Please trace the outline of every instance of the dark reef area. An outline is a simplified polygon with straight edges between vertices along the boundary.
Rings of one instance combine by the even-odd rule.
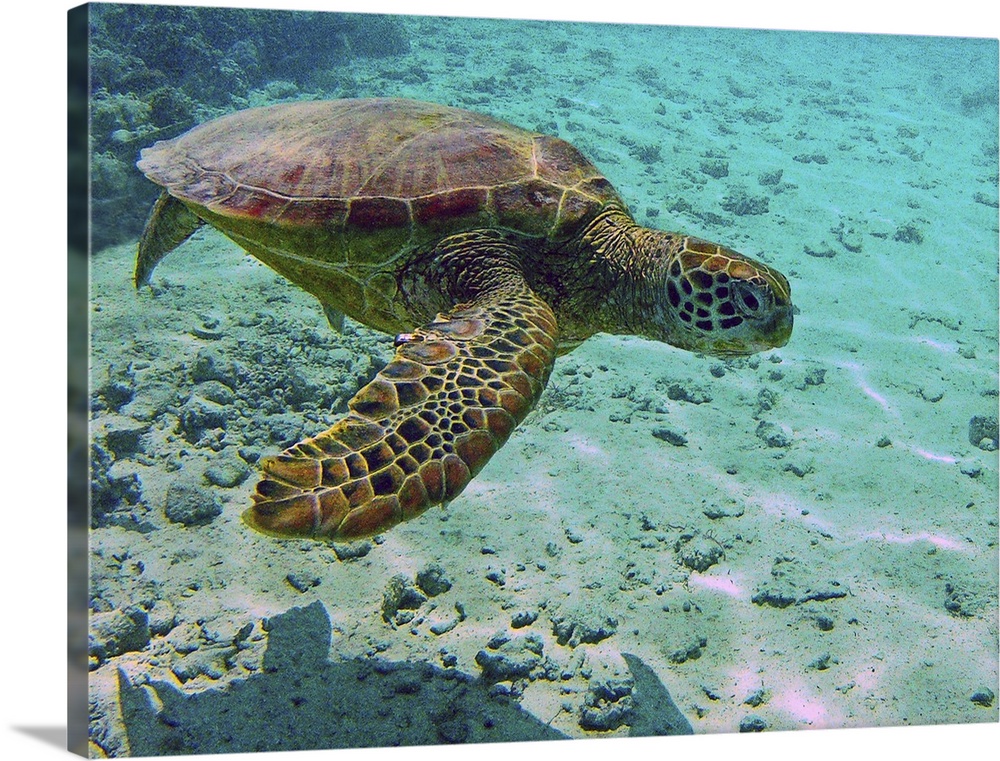
[[[387,57],[408,52],[409,43],[399,18],[391,16],[241,9],[99,4],[90,7],[90,135],[93,218],[93,251],[137,237],[157,191],[134,167],[140,149],[160,139],[169,139],[202,122],[233,110],[313,93],[323,97],[351,97],[353,83],[344,72],[353,59]]]

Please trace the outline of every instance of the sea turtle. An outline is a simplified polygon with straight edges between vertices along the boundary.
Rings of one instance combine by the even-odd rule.
[[[217,228],[251,254],[318,299],[334,323],[341,314],[396,336],[394,358],[349,402],[349,411],[326,431],[260,461],[263,474],[244,518],[250,526],[268,535],[346,539],[374,534],[455,498],[503,444],[541,396],[556,356],[598,332],[638,335],[697,352],[725,356],[743,355],[784,345],[792,334],[793,312],[787,279],[774,269],[712,242],[638,226],[607,179],[572,144],[476,113],[407,99],[377,98],[289,103],[246,110],[216,119],[142,151],[137,167],[162,188],[138,247],[135,286],[147,283],[156,264],[205,222]]]

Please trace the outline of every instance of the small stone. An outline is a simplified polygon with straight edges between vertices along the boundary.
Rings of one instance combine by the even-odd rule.
[[[815,622],[818,628],[822,631],[831,631],[834,627],[834,623],[832,619],[824,615],[820,615],[815,618]]]
[[[987,708],[991,707],[995,700],[995,694],[990,688],[984,688],[986,689],[976,691],[971,697],[970,700],[978,705]]]
[[[590,619],[584,610],[572,613],[552,616],[553,632],[560,645],[568,645],[574,648],[582,643],[594,644],[614,635],[617,631],[618,621],[615,617],[605,614],[596,614]]]
[[[490,698],[501,702],[505,702],[514,696],[514,690],[513,685],[497,682],[498,683],[491,684],[487,693]]]
[[[944,395],[944,390],[937,387],[931,387],[929,388],[921,388],[919,393],[920,393],[921,398],[928,402],[933,403],[940,402]]]
[[[786,463],[783,467],[783,471],[792,473],[799,478],[803,478],[807,475],[813,472],[814,468],[812,464],[794,463]]]
[[[656,438],[677,447],[685,446],[688,442],[687,438],[681,434],[664,427],[657,427],[652,430],[652,435]]]
[[[224,384],[232,389],[236,387],[239,375],[239,370],[235,364],[224,359],[222,355],[213,349],[202,348],[198,353],[191,369],[192,379],[197,383],[214,380]]]
[[[450,590],[452,586],[451,581],[447,578],[443,567],[437,564],[432,564],[418,572],[415,579],[417,587],[425,594],[429,597],[434,597]]]
[[[944,608],[953,616],[960,618],[966,618],[971,617],[974,613],[975,602],[972,595],[949,582],[945,584],[945,592],[946,596],[944,604]]]
[[[703,648],[707,647],[707,638],[703,637],[699,637],[691,642],[686,646],[677,649],[669,654],[668,659],[671,663],[679,664],[698,659],[703,655]]]
[[[824,240],[819,246],[815,247],[808,245],[803,245],[804,253],[817,258],[833,258],[838,254],[831,245]]]
[[[739,730],[741,733],[748,732],[761,732],[767,729],[768,726],[766,721],[759,717],[750,715],[745,717],[740,721]]]
[[[224,488],[233,488],[243,483],[250,474],[250,469],[242,459],[233,454],[225,454],[232,451],[227,448],[222,455],[214,460],[205,470],[205,478],[210,484]]]
[[[778,402],[778,394],[771,389],[767,388],[762,388],[758,393],[754,410],[754,417],[759,418],[762,413],[772,410]]]
[[[602,679],[594,679],[590,683],[584,704],[581,708],[578,724],[585,730],[598,731],[610,731],[616,729],[629,720],[635,708],[635,702],[632,696],[634,681],[630,678],[611,677]]]
[[[884,448],[888,447],[892,445],[891,439],[887,436],[883,436],[876,442],[876,446],[880,448]]]
[[[192,335],[205,340],[218,340],[223,337],[223,333],[218,330],[209,328],[202,326],[194,326],[191,330]]]
[[[167,599],[157,599],[148,615],[148,621],[151,635],[164,636],[172,630],[177,622],[177,613],[173,604]]]
[[[804,378],[804,384],[807,386],[816,386],[823,385],[825,381],[826,368],[813,368],[807,372]]]
[[[840,226],[832,230],[841,244],[848,251],[854,253],[860,253],[863,246],[863,237],[860,231],[852,227],[848,227],[841,222]]]
[[[146,422],[151,421],[163,414],[174,404],[177,392],[173,386],[162,382],[151,382],[138,388],[135,398],[129,406],[127,411],[131,417],[137,420]]]
[[[414,620],[416,613],[412,610],[399,610],[395,616],[394,621],[397,626],[401,626],[409,623]]]
[[[960,465],[960,472],[965,475],[969,476],[971,478],[979,478],[982,474],[982,468],[978,463],[972,462],[962,462]]]
[[[724,210],[740,216],[768,214],[769,209],[769,200],[767,196],[754,196],[750,194],[743,188],[737,187],[722,199],[721,206]]]
[[[382,617],[387,622],[397,618],[397,614],[400,610],[415,610],[428,599],[414,587],[412,581],[402,574],[398,574],[389,579],[383,594]],[[397,624],[401,622],[397,619]]]
[[[506,642],[495,649],[482,649],[475,655],[475,660],[482,670],[484,678],[491,682],[510,681],[530,677],[532,670],[542,662],[542,643],[533,635],[527,635]]]
[[[776,558],[772,567],[769,580],[759,586],[750,599],[755,604],[783,608],[796,604],[801,604],[813,601],[822,601],[846,597],[847,593],[839,581],[822,577],[793,557],[780,556]]]
[[[770,171],[765,171],[758,175],[757,180],[761,186],[775,186],[780,184],[783,174],[783,170],[781,169]]]
[[[924,239],[923,234],[916,224],[912,223],[907,223],[898,227],[893,236],[894,241],[910,244],[921,244]]]
[[[373,550],[373,545],[371,541],[365,539],[344,544],[336,543],[332,544],[334,553],[340,561],[354,560],[365,556]]]
[[[252,621],[245,624],[239,629],[233,637],[233,644],[239,646],[247,640],[254,631],[254,624]]]
[[[718,691],[706,685],[701,685],[701,689],[707,698],[712,701],[716,701],[720,700],[722,696],[720,695]]]
[[[719,561],[725,554],[721,544],[701,534],[683,535],[675,544],[674,549],[682,565],[688,568],[702,573]]]
[[[719,159],[706,159],[701,162],[700,167],[701,172],[713,178],[718,179],[729,176],[729,165],[727,161]]]
[[[128,652],[135,652],[143,649],[149,644],[151,636],[148,613],[137,605],[123,610],[116,610],[104,613],[93,613],[90,617],[89,640],[89,654],[102,662],[108,658]]]
[[[134,378],[128,377],[109,380],[105,386],[101,387],[98,391],[110,409],[117,410],[132,401],[135,395],[134,382]]]
[[[179,421],[180,429],[189,441],[196,442],[203,432],[207,429],[225,428],[227,424],[227,412],[224,406],[197,396],[192,396],[184,403],[179,412]]]
[[[513,629],[523,628],[532,624],[538,618],[538,613],[534,611],[522,611],[515,614],[512,618],[511,625]]]
[[[811,661],[806,668],[823,671],[829,669],[831,664],[831,656],[828,652]]]
[[[225,405],[232,404],[235,399],[235,394],[229,387],[217,380],[209,380],[196,385],[195,392],[198,396],[221,405]]]
[[[486,644],[486,647],[492,650],[495,650],[511,640],[511,637],[506,630],[499,630],[493,634]]]
[[[315,576],[296,573],[289,573],[285,578],[291,586],[301,593],[303,593],[312,588],[320,585],[321,579]]]
[[[199,485],[181,481],[176,481],[168,488],[165,507],[165,515],[171,522],[183,524],[187,526],[206,525],[222,513],[222,506],[213,492]]]
[[[823,165],[827,164],[829,160],[824,154],[815,153],[817,154],[800,154],[792,157],[794,161],[805,164],[815,163]]]
[[[114,142],[120,144],[127,144],[133,141],[137,136],[125,128],[113,130],[109,137]]]
[[[745,705],[748,705],[755,708],[768,702],[770,695],[768,691],[762,688],[760,688],[752,693],[743,701]]]
[[[149,427],[142,425],[128,425],[108,430],[105,437],[107,450],[111,452],[116,460],[126,458],[143,451],[141,437]]]
[[[745,512],[745,508],[741,505],[725,506],[712,503],[703,510],[703,514],[711,520],[717,520],[722,518],[735,517],[739,517],[743,516]]]
[[[988,451],[996,451],[1000,442],[997,437],[1000,436],[1000,424],[998,424],[998,418],[994,416],[977,416],[972,417],[969,422],[969,429],[968,438],[970,443],[979,448]],[[984,446],[984,439],[988,445],[993,445],[988,448]]]
[[[448,620],[434,623],[429,628],[432,633],[439,636],[452,630],[456,627],[460,620],[456,617]]]
[[[770,448],[786,448],[791,446],[792,442],[792,434],[791,429],[787,426],[779,426],[771,422],[765,421],[761,421],[758,425],[755,432],[758,437]]]
[[[711,394],[702,388],[695,387],[689,388],[679,383],[666,383],[666,392],[667,398],[673,401],[682,401],[694,404],[701,404],[711,402],[713,398]]]
[[[237,451],[240,458],[249,464],[253,464],[257,463],[262,455],[262,452],[259,448],[250,446],[240,446]]]

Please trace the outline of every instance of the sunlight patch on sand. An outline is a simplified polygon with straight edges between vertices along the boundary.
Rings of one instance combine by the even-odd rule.
[[[772,707],[784,711],[796,720],[816,728],[843,726],[844,721],[843,716],[833,715],[828,707],[820,700],[811,697],[806,694],[808,687],[800,680],[791,678],[782,687],[775,690],[771,703]]]
[[[743,581],[742,574],[729,573],[725,576],[718,576],[693,572],[688,579],[688,587],[721,593],[736,599],[749,600],[750,594]]]
[[[885,396],[878,391],[869,383],[861,366],[855,363],[846,363],[842,366],[851,372],[857,385],[862,391],[866,395],[877,403],[885,412],[898,418],[900,414],[893,407]]]
[[[858,537],[863,540],[869,540],[873,539],[892,544],[910,544],[922,541],[928,542],[940,549],[944,549],[967,553],[971,552],[967,546],[955,539],[943,535],[931,533],[926,531],[911,535],[906,535],[873,531]]]
[[[947,455],[940,455],[919,447],[906,447],[911,451],[927,460],[934,462],[941,462],[947,464],[953,464],[957,462],[957,458]]]
[[[958,349],[957,345],[938,341],[934,339],[924,336],[916,336],[909,339],[912,342],[932,348],[944,354],[953,354],[957,353]]]

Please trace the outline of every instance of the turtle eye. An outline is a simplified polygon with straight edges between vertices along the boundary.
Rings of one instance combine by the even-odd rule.
[[[739,312],[745,316],[753,318],[760,315],[766,304],[766,295],[758,286],[744,281],[734,281],[731,288],[733,301]]]

